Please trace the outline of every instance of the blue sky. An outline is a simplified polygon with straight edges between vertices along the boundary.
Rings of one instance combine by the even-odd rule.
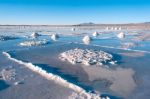
[[[75,24],[87,22],[102,23],[130,23],[145,22],[150,21],[150,0],[0,0],[0,24]]]

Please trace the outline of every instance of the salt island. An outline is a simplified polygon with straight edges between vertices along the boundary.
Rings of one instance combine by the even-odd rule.
[[[48,41],[46,40],[39,40],[35,41],[37,40],[31,40],[33,41],[28,41],[22,42],[21,41],[20,46],[38,46],[48,44]]]
[[[76,49],[72,49],[64,52],[59,55],[59,58],[64,61],[67,61],[73,64],[80,63],[86,65],[104,65],[109,63],[110,64],[115,64],[116,62],[117,61],[113,61],[113,56],[110,54],[103,51],[90,50],[86,49],[85,50],[77,48]]]

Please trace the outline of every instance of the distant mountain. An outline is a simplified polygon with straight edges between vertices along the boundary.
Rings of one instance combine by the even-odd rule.
[[[81,23],[74,26],[87,26],[100,25],[126,25],[124,24],[97,24],[91,22],[87,23]],[[150,24],[150,22],[145,22],[141,23],[125,23],[130,25],[141,24]]]
[[[146,24],[150,24],[150,22],[143,22]]]

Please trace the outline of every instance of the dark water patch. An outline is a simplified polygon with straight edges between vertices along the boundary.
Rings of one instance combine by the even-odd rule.
[[[14,51],[10,51],[8,52],[11,56],[11,57],[19,59],[21,58],[21,61],[25,62],[29,62],[29,61],[25,59],[20,55],[15,54],[18,52]],[[29,55],[29,57],[30,57],[30,56]]]
[[[5,82],[4,80],[0,80],[0,91],[1,91],[8,88],[10,85]]]
[[[20,39],[18,37],[8,36],[0,36],[0,41],[5,41],[9,40]]]
[[[122,60],[122,56],[111,52],[107,52],[113,56],[113,61],[117,61],[117,65],[120,65],[124,63]]]

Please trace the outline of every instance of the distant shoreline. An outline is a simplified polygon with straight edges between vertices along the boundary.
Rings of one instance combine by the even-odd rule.
[[[0,29],[5,28],[29,28],[34,27],[32,28],[36,27],[34,28],[40,27],[49,28],[53,27],[64,28],[95,28],[104,29],[108,27],[110,28],[113,27],[113,28],[117,27],[121,27],[123,29],[124,27],[125,30],[136,29],[141,29],[148,30],[146,29],[150,30],[150,23],[148,22],[146,23],[136,23],[122,24],[84,24],[70,25],[0,25]]]
[[[38,24],[40,25],[36,24],[31,25],[33,24],[29,25],[31,24],[0,24],[0,26],[120,26],[131,25],[129,26],[136,25],[150,25],[150,22],[145,22],[143,23],[127,23],[119,24],[121,23],[117,24],[112,24],[110,23],[106,24],[108,23],[104,24],[106,23],[99,24],[91,23],[85,23],[77,24],[67,25],[63,24],[59,25],[51,24],[45,25],[47,24]]]

